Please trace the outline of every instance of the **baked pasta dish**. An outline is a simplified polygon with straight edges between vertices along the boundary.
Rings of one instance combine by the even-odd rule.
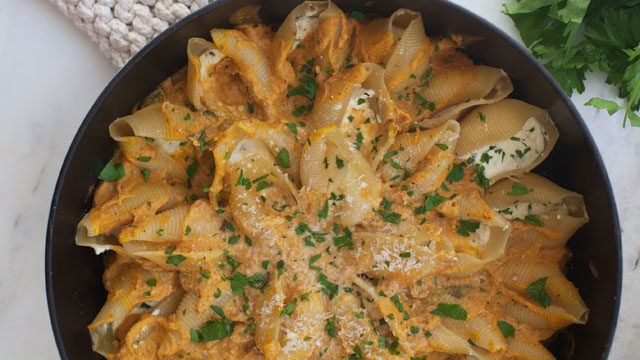
[[[211,39],[191,38],[187,45],[188,66],[164,81],[128,115],[114,120],[108,128],[119,149],[101,172],[90,211],[80,220],[75,241],[100,253],[108,250],[103,281],[109,296],[89,328],[94,350],[109,359],[430,359],[555,359],[541,343],[566,325],[586,323],[588,311],[576,288],[561,272],[569,254],[564,244],[588,219],[582,196],[529,171],[546,159],[560,134],[546,110],[508,97],[513,89],[509,76],[499,68],[474,64],[462,49],[468,39],[459,35],[427,36],[420,13],[400,8],[387,18],[370,18],[359,12],[345,13],[330,1],[308,1],[298,5],[278,27],[249,21],[229,29],[211,29]]]

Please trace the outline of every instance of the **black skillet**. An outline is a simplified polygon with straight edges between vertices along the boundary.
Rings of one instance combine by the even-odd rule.
[[[584,195],[590,220],[568,243],[573,255],[567,266],[567,276],[578,288],[590,310],[589,322],[584,326],[572,326],[560,332],[546,342],[547,347],[560,359],[606,359],[609,352],[617,320],[622,280],[620,230],[613,194],[600,156],[583,121],[571,102],[547,72],[519,45],[508,36],[486,21],[458,6],[442,0],[396,0],[352,1],[335,1],[344,10],[355,10],[386,16],[398,8],[405,7],[422,12],[428,34],[461,33],[481,37],[465,49],[476,62],[505,69],[513,81],[515,90],[512,96],[549,110],[560,131],[560,138],[550,157],[535,170],[560,185]],[[61,358],[76,360],[102,359],[92,351],[87,326],[98,312],[106,297],[101,278],[104,269],[102,256],[94,256],[92,249],[74,246],[74,236],[77,223],[90,206],[93,186],[98,182],[97,175],[115,150],[115,143],[108,135],[108,124],[119,116],[128,114],[133,105],[145,96],[161,81],[185,65],[187,40],[191,37],[209,38],[209,30],[214,27],[228,27],[231,13],[245,5],[262,4],[261,14],[271,21],[281,21],[299,1],[219,0],[182,20],[165,31],[147,45],[122,68],[99,96],[82,123],[68,151],[57,182],[52,202],[46,239],[45,270],[47,296],[52,327]],[[590,267],[597,269],[597,277]]]

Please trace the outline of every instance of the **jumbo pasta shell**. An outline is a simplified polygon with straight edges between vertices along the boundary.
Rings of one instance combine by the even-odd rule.
[[[556,248],[564,245],[571,236],[583,225],[588,222],[588,216],[582,195],[562,188],[541,176],[533,173],[529,173],[518,177],[501,180],[490,187],[484,196],[484,201],[504,217],[508,219],[523,220],[527,215],[534,216],[542,222],[543,226],[517,227],[511,241],[526,243],[538,243],[547,248]]]
[[[498,102],[476,108],[460,121],[460,136],[456,149],[456,156],[463,161],[472,157],[475,164],[483,168],[485,176],[493,183],[503,178],[528,172],[539,164],[549,155],[559,136],[558,130],[549,115],[545,110],[518,100],[510,99],[505,99]]]

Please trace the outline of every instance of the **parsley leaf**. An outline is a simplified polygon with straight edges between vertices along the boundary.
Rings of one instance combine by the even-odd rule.
[[[195,160],[187,167],[186,172],[188,179],[191,180],[194,176],[199,164],[200,163],[196,160]]]
[[[470,233],[474,233],[478,230],[480,226],[480,222],[467,220],[459,220],[459,224],[457,225],[456,226],[457,233],[463,236],[469,237]]]
[[[334,314],[332,318],[324,319],[326,320],[326,324],[324,328],[329,336],[334,337],[335,335],[336,327],[335,322],[336,318]]]
[[[101,172],[98,177],[101,180],[108,182],[114,182],[122,178],[125,174],[123,165],[121,163],[113,164],[110,160],[105,166]]]
[[[329,299],[332,299],[338,294],[339,290],[339,286],[336,284],[329,281],[325,274],[321,273],[320,273],[317,280],[319,284],[323,286],[322,290],[327,296],[328,294]]]
[[[397,294],[390,298],[396,307],[399,312],[404,312],[404,308],[402,303],[401,303]]]
[[[287,149],[286,148],[282,148],[276,157],[276,161],[279,166],[283,168],[288,168],[290,167],[289,154]]]
[[[384,222],[395,223],[393,224],[398,224],[401,218],[401,214],[392,212],[388,212],[384,210],[380,209],[381,210],[378,210],[379,215],[382,217]]]
[[[425,198],[424,205],[416,208],[414,208],[414,214],[418,215],[420,214],[424,214],[428,211],[431,210],[445,201],[449,199],[437,193],[438,192],[434,192],[433,195],[424,194]]]
[[[498,320],[497,325],[500,330],[505,338],[506,338],[513,335],[515,331],[515,329],[512,325],[507,322],[503,321],[499,321]]]
[[[526,185],[521,184],[517,182],[512,183],[512,187],[511,191],[507,192],[508,197],[509,196],[520,196],[525,195],[532,191],[533,191],[533,189],[529,189]]]
[[[297,135],[297,124],[293,123],[286,123],[286,125],[293,133]]]
[[[228,278],[232,291],[233,294],[243,294],[244,292],[244,287],[247,283],[248,280],[247,276],[241,273],[235,273],[234,275]]]
[[[294,298],[294,300],[287,305],[281,312],[279,316],[279,318],[281,318],[286,315],[290,317],[292,313],[296,307],[297,301],[298,300]]]
[[[351,17],[355,19],[360,21],[364,19],[364,14],[362,12],[358,11],[352,11],[350,14]]]
[[[534,215],[526,215],[524,219],[522,221],[523,223],[540,227],[542,227],[546,225],[538,218]]]
[[[640,126],[640,118],[636,113],[640,104],[640,46],[640,27],[637,21],[640,16],[640,4],[636,1],[601,1],[579,0],[555,1],[521,0],[516,3],[504,4],[505,12],[514,22],[526,46],[530,48],[534,56],[540,59],[569,96],[575,90],[581,93],[585,90],[585,73],[599,69],[607,74],[606,83],[619,86],[619,96],[626,99],[625,104],[619,105],[613,101],[597,98],[593,98],[585,104],[606,110],[610,114],[624,110],[623,127],[629,119],[631,126]]]
[[[326,219],[328,214],[328,200],[326,200],[323,206],[319,212],[318,213],[318,218],[322,219]]]
[[[261,181],[257,184],[256,191],[260,191],[272,186],[274,184],[273,182]]]
[[[467,320],[467,311],[457,304],[439,303],[436,309],[430,312],[431,314],[443,317],[449,317],[458,320]]]
[[[167,258],[166,263],[167,264],[171,264],[175,266],[176,266],[187,259],[184,255],[178,254],[176,255],[172,255]]]
[[[266,277],[259,273],[257,273],[252,276],[248,278],[247,279],[247,284],[252,288],[257,289],[261,289],[265,287],[268,281],[268,277]]]
[[[448,174],[446,178],[449,183],[453,183],[458,182],[464,177],[464,171],[461,165],[457,164],[453,166],[451,170]]]
[[[299,79],[302,84],[290,90],[287,95],[290,96],[294,96],[298,95],[307,97],[308,99],[313,100],[315,96],[317,88],[317,84],[314,78],[310,76],[305,75]]]
[[[544,277],[531,282],[526,289],[526,291],[532,298],[534,300],[544,308],[546,308],[550,305],[551,301],[551,296],[547,292],[545,288],[547,283],[548,277]]]

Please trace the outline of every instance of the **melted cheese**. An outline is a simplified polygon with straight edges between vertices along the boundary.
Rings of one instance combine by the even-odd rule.
[[[496,209],[501,215],[507,219],[513,220],[514,219],[522,219],[529,215],[540,215],[552,211],[562,214],[568,214],[568,206],[563,202],[556,204],[528,203],[516,203],[509,207],[502,209]]]
[[[216,64],[227,56],[217,49],[214,48],[206,51],[198,57],[201,62],[202,66],[200,67],[201,71],[201,78],[205,78],[209,77],[209,70],[211,66]]]
[[[547,139],[547,135],[539,121],[534,118],[529,118],[519,131],[510,138],[498,142],[494,144],[487,145],[473,152],[460,156],[465,159],[473,158],[473,162],[484,167],[484,175],[489,179],[501,173],[512,170],[524,168],[533,163],[545,149]]]
[[[318,16],[320,12],[319,7],[308,6],[305,11],[305,14],[295,20],[296,31],[296,35],[294,39],[294,43],[293,48],[294,48],[311,32],[317,28],[319,24],[319,20]]]

